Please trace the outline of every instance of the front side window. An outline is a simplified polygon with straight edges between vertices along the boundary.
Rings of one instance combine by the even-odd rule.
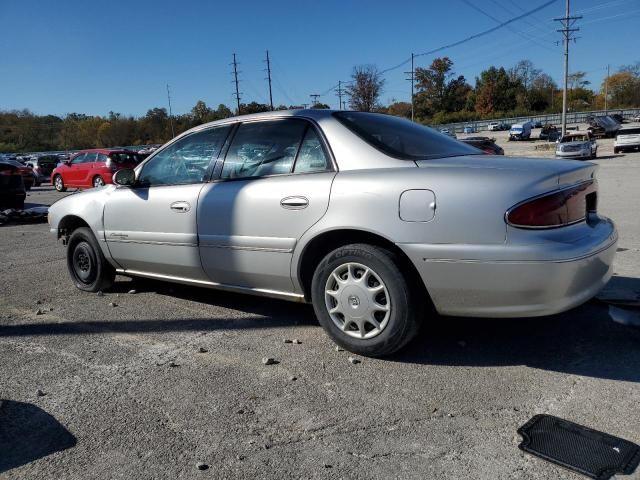
[[[96,161],[97,157],[97,152],[89,152],[85,154],[85,157],[82,163],[91,163]]]
[[[405,160],[412,160],[429,159],[463,155],[482,155],[477,149],[451,138],[425,126],[397,117],[381,114],[358,112],[337,112],[332,114],[350,130],[372,146],[393,157]]]
[[[83,153],[82,153],[78,155],[71,160],[71,164],[76,165],[83,163],[84,163],[85,159],[87,154]]]
[[[256,177],[290,173],[304,134],[308,122],[298,119],[280,120],[240,124],[226,156],[222,171],[221,178],[226,179]]]
[[[221,126],[195,133],[182,138],[162,150],[147,162],[143,167],[138,179],[138,183],[143,186],[192,184],[204,182],[207,176],[210,163],[218,157],[231,126]]]

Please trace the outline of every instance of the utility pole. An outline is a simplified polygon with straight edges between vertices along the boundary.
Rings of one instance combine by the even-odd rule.
[[[415,57],[414,53],[411,53],[411,71],[409,72],[403,72],[408,75],[410,77],[406,79],[411,82],[411,120],[414,121],[414,84],[415,80],[414,57]]]
[[[269,52],[270,51],[266,50],[266,58],[268,79],[269,91],[269,95],[271,111],[275,110],[274,109],[272,95],[272,87],[271,76],[270,61]]]
[[[342,109],[343,102],[342,101],[342,92],[341,81],[339,81],[338,84],[338,88],[336,92],[337,92],[338,97],[339,101],[338,108],[339,110]]]
[[[318,100],[321,95],[317,94],[310,94],[310,97],[312,101],[311,106],[312,107],[319,103],[319,101]]]
[[[605,105],[605,115],[607,114],[608,108],[608,84],[610,72],[610,66],[608,63],[607,68],[607,76],[605,82],[605,99],[604,97]]]
[[[237,54],[233,53],[233,63],[232,61],[235,86],[235,95],[237,102],[237,113],[239,116],[240,112],[240,94],[239,90],[238,73],[237,66],[238,64],[236,60],[236,55]]]
[[[173,127],[172,114],[172,107],[171,102],[170,89],[169,84],[166,84],[167,93],[168,97],[169,113],[169,118],[171,129],[172,134],[172,138],[175,137],[174,126]]]
[[[303,109],[307,109],[309,105],[310,104],[304,103],[302,105]]]
[[[563,28],[556,31],[563,33],[564,41],[564,55],[563,96],[562,119],[562,137],[566,134],[567,95],[568,83],[568,70],[569,48],[569,42],[576,39],[571,35],[575,32],[579,31],[579,28],[572,28],[576,21],[582,18],[582,16],[570,16],[570,0],[566,0],[566,9],[564,17],[556,18],[553,20],[560,22]]]

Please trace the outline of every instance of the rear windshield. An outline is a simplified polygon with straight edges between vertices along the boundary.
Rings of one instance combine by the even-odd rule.
[[[483,153],[474,148],[427,127],[402,118],[381,114],[358,112],[337,112],[332,114],[343,124],[353,132],[371,145],[385,153],[396,158],[410,160],[437,158],[464,155],[478,155]]]
[[[136,164],[139,162],[139,158],[137,154],[129,152],[119,152],[117,153],[109,153],[109,157],[113,162],[118,163],[129,163]]]
[[[617,133],[618,136],[623,135],[636,135],[640,134],[640,128],[626,128],[622,130],[619,130]]]

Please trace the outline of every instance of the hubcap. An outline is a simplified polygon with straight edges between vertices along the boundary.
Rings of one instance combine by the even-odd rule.
[[[61,177],[56,177],[55,182],[55,186],[57,189],[61,189],[62,187],[62,181]]]
[[[325,305],[330,316],[335,325],[346,334],[354,338],[365,339],[374,337],[381,333],[388,324],[391,311],[391,303],[388,291],[380,276],[370,268],[358,263],[346,263],[339,266],[329,275],[325,288]]]
[[[101,177],[97,177],[94,181],[94,187],[100,187],[104,185],[104,182],[102,178]]]

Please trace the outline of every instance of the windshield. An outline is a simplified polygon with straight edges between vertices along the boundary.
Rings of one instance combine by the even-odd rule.
[[[109,158],[114,162],[119,164],[126,163],[137,164],[139,161],[138,157],[136,154],[128,152],[120,152],[114,153],[109,154]]]
[[[563,137],[560,141],[560,143],[579,142],[589,141],[586,135],[570,135],[572,136],[567,136]]]
[[[620,130],[618,131],[617,136],[624,135],[640,135],[640,128],[628,128],[626,129]]]
[[[482,153],[474,148],[440,133],[432,129],[405,119],[382,114],[359,112],[337,112],[332,114],[345,126],[372,146],[393,157],[406,160],[412,160],[436,158],[464,155],[478,155]]]
[[[512,127],[511,130],[517,132],[521,132],[523,131],[523,127],[517,126],[516,127]]]

